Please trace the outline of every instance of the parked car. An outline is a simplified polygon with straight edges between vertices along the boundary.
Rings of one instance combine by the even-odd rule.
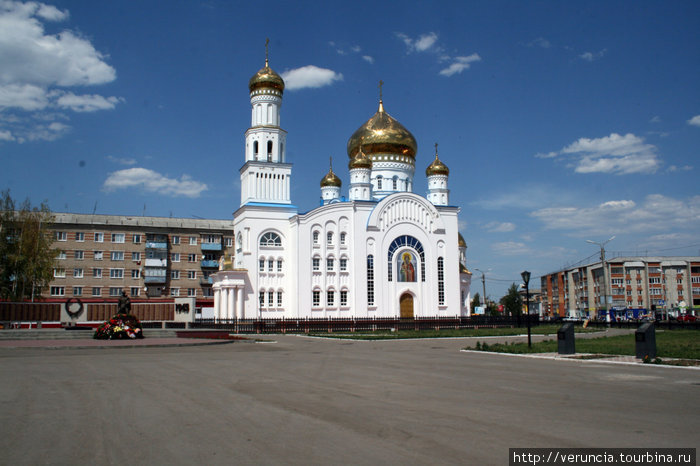
[[[696,322],[696,318],[694,315],[688,314],[683,314],[685,315],[680,315],[677,317],[677,321],[680,322]]]

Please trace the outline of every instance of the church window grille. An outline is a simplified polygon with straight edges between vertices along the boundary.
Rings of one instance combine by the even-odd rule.
[[[420,259],[421,281],[426,281],[425,262],[425,253],[422,244],[415,238],[408,235],[403,235],[396,238],[391,244],[388,251],[388,282],[393,280],[392,272],[393,268],[393,260],[395,252],[400,248],[410,248],[417,252]]]
[[[319,271],[320,269],[320,258],[316,257],[315,256],[312,260],[312,265],[313,271]]]
[[[346,290],[341,290],[340,293],[340,305],[343,306],[347,306],[348,302],[348,291]]]
[[[281,247],[282,243],[281,244],[281,239],[279,235],[273,232],[267,232],[261,237],[260,242],[260,247]]]
[[[374,259],[373,255],[368,255],[367,258],[367,301],[370,306],[374,305]]]
[[[442,257],[439,257],[437,262],[438,272],[438,305],[445,305],[444,279],[444,261]]]
[[[313,290],[312,295],[312,306],[317,307],[321,306],[320,305],[320,291],[318,290]]]
[[[328,290],[327,293],[327,306],[334,306],[335,298],[335,292],[332,290]]]

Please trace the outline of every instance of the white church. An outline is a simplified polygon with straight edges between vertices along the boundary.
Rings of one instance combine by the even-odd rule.
[[[234,214],[235,256],[221,263],[219,272],[212,275],[216,319],[386,318],[456,317],[469,315],[471,273],[465,268],[466,244],[458,231],[459,208],[449,204],[448,167],[439,160],[436,147],[434,158],[425,171],[429,185],[426,198],[412,192],[418,146],[413,135],[385,111],[381,96],[377,112],[353,133],[347,144],[349,176],[348,196],[342,196],[342,183],[331,167],[320,183],[322,206],[301,214],[291,201],[292,164],[287,162],[286,131],[280,127],[284,81],[270,66],[266,57],[265,66],[250,79],[251,125],[245,133],[245,161],[240,170],[241,190],[240,207]]]

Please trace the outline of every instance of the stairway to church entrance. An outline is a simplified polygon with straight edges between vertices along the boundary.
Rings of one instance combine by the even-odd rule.
[[[400,319],[414,319],[413,300],[413,296],[409,293],[404,293],[400,298]]]

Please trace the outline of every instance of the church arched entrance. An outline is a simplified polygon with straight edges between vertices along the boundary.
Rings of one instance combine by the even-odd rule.
[[[400,319],[414,319],[414,301],[413,296],[409,293],[404,293],[400,298]]]

